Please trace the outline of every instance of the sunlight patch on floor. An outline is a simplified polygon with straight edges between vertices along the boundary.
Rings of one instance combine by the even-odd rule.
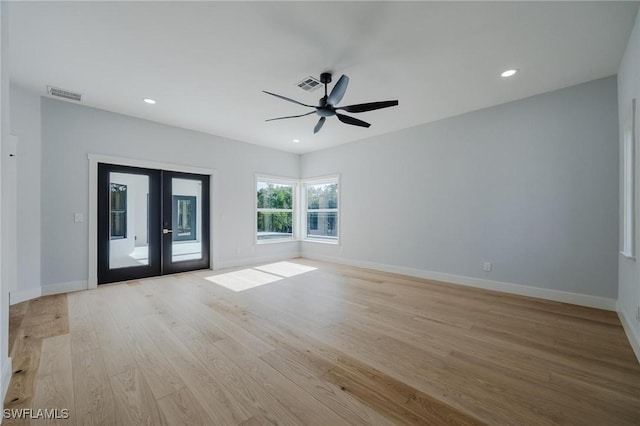
[[[315,270],[318,268],[294,263],[290,262],[283,261],[279,262],[260,266],[254,268],[254,269],[262,271],[284,277],[290,277]]]
[[[304,273],[315,270],[318,268],[284,261],[252,268],[249,268],[218,275],[207,277],[204,279],[236,292],[247,290]]]
[[[207,280],[224,287],[237,292],[253,288],[283,279],[282,277],[251,269],[244,269],[238,271],[207,277]]]

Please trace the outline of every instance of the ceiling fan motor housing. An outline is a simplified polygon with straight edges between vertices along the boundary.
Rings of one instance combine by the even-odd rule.
[[[316,114],[319,116],[323,117],[327,117],[332,116],[336,114],[335,110],[330,106],[326,106],[328,107],[318,107],[316,110]]]
[[[328,72],[325,72],[320,75],[320,79],[321,83],[326,84],[331,83],[332,79],[332,74]]]

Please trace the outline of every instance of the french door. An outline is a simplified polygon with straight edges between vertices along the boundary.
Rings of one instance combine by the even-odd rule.
[[[98,284],[129,280],[193,270],[209,268],[209,176],[100,163],[98,169]]]

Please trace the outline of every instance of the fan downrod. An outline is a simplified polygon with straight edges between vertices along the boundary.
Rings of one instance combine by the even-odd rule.
[[[332,82],[332,74],[329,72],[325,72],[320,74],[320,80],[324,85],[324,97],[320,98],[319,101],[319,107],[324,109],[327,105],[328,93],[327,85]]]

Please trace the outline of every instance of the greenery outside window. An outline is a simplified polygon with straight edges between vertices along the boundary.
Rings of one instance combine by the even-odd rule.
[[[266,177],[258,176],[256,180],[257,210],[256,238],[258,243],[274,242],[292,240],[295,238],[295,194],[297,185],[295,182]]]
[[[325,242],[338,243],[339,235],[339,187],[338,176],[320,180],[304,181],[305,210],[304,215],[306,224],[305,235],[305,239]]]

